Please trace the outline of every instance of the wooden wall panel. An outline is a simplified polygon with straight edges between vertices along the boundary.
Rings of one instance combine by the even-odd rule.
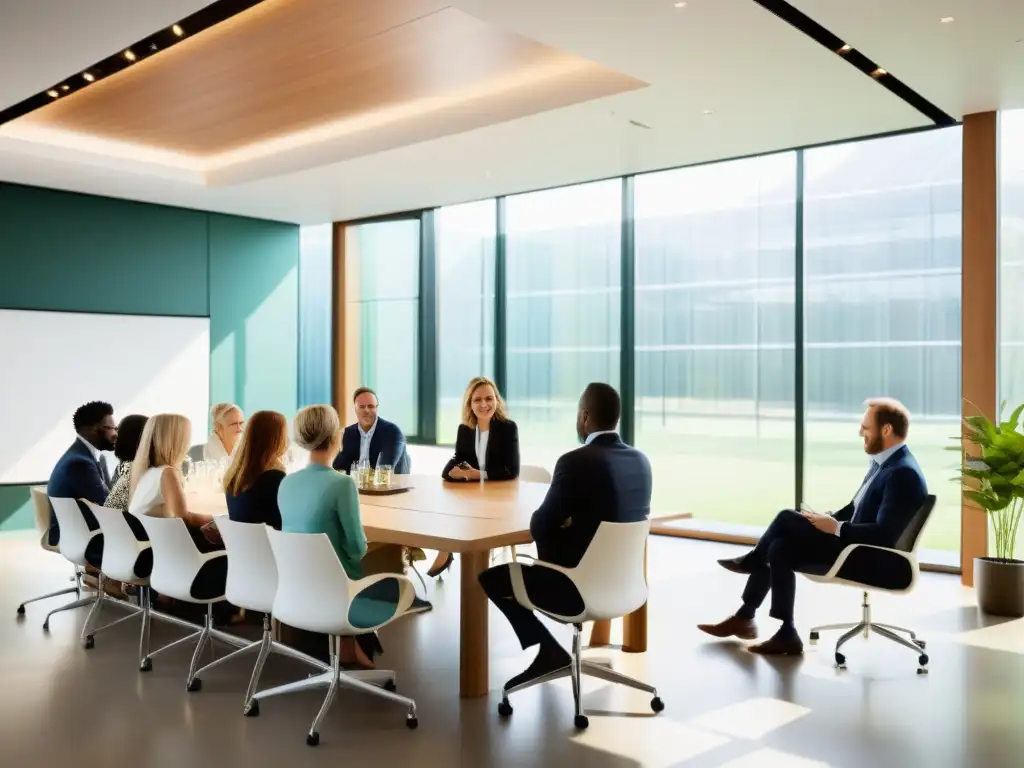
[[[963,127],[962,333],[962,390],[964,415],[976,413],[975,407],[991,419],[997,412],[998,300],[997,282],[998,270],[998,225],[997,112],[988,112],[964,116]],[[961,506],[962,537],[961,542],[962,584],[973,586],[973,559],[988,554],[988,519],[984,512],[962,497]]]
[[[358,239],[352,235],[350,227],[343,223],[335,223],[334,228],[334,291],[333,302],[334,334],[333,377],[334,386],[333,403],[339,414],[343,423],[350,423],[352,415],[351,395],[360,384],[360,352],[359,305],[355,302],[359,295],[359,264]]]

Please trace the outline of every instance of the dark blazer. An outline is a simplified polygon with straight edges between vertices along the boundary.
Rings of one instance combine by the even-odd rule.
[[[649,518],[652,492],[652,475],[649,461],[643,453],[625,444],[617,434],[605,434],[597,437],[589,444],[561,456],[556,464],[552,481],[542,505],[532,516],[530,530],[538,550],[539,559],[565,567],[575,567],[584,555],[601,522],[635,522]]]
[[[493,419],[490,424],[486,455],[486,468],[488,480],[493,481],[509,480],[519,478],[520,462],[517,425],[511,420],[506,421]],[[476,454],[475,429],[460,423],[457,434],[454,455],[447,463],[442,473],[444,480],[458,482],[462,480],[450,477],[449,473],[459,464],[464,461],[473,468],[479,470],[479,463]]]
[[[394,423],[378,418],[369,449],[369,459],[372,466],[383,465],[391,465],[395,474],[410,474],[411,464],[406,448],[406,440],[400,428]],[[360,455],[360,429],[358,423],[345,427],[340,451],[333,463],[334,469],[348,473],[352,464],[358,462]]]
[[[100,466],[81,439],[76,439],[58,461],[52,472],[47,485],[47,496],[57,498],[85,499],[103,506],[109,493],[109,489],[103,477]],[[55,515],[51,509],[48,543],[55,547],[59,541],[59,526]],[[88,508],[79,504],[90,530],[95,530],[99,528],[98,522]]]
[[[843,523],[840,530],[840,540],[846,544],[860,543],[892,548],[923,503],[928,492],[925,479],[915,459],[908,448],[904,445],[894,452],[874,475],[855,514],[853,501],[832,515]]]
[[[270,469],[261,474],[249,488],[237,495],[225,493],[227,507],[230,520],[247,523],[265,524],[277,530],[281,530],[282,522],[277,499],[279,487],[286,475],[282,470]]]

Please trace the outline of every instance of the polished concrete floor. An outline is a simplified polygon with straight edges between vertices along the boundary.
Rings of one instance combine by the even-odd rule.
[[[640,655],[611,654],[615,667],[656,684],[667,709],[653,717],[646,696],[594,681],[584,683],[584,702],[592,718],[588,732],[573,732],[571,687],[563,680],[514,696],[515,715],[506,722],[496,716],[497,687],[529,661],[496,611],[491,614],[492,695],[484,700],[458,699],[458,575],[431,589],[436,611],[403,619],[381,635],[387,651],[380,664],[397,670],[400,691],[418,700],[419,730],[407,730],[399,706],[343,691],[322,727],[320,747],[307,748],[304,735],[323,698],[318,692],[265,700],[260,718],[243,718],[239,709],[251,662],[223,666],[207,675],[202,692],[187,694],[183,682],[191,650],[182,647],[156,659],[152,673],[136,672],[137,625],[132,622],[97,638],[95,649],[87,652],[76,642],[84,611],[57,614],[48,635],[40,630],[46,603],[30,605],[23,621],[14,617],[20,600],[66,583],[66,563],[37,549],[29,536],[0,537],[0,607],[8,617],[0,622],[0,766],[75,766],[148,768],[317,765],[454,766],[516,766],[800,768],[820,767],[1019,766],[1024,762],[1024,622],[983,619],[956,577],[926,574],[912,597],[876,597],[876,619],[914,628],[929,642],[930,675],[916,675],[916,654],[876,638],[849,643],[847,671],[832,668],[833,634],[799,659],[770,660],[750,655],[737,643],[713,641],[694,630],[694,623],[721,619],[734,608],[743,580],[715,566],[715,558],[738,551],[725,545],[661,538],[651,540],[650,653]],[[798,617],[802,626],[858,619],[860,595],[852,590],[803,582],[798,585]],[[303,666],[273,657],[264,676],[266,686],[305,676]],[[178,634],[173,628],[155,629],[155,643]],[[772,631],[774,622],[764,618],[761,632]]]

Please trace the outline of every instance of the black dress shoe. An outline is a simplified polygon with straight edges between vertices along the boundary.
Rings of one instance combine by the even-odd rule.
[[[723,559],[716,561],[725,569],[737,574],[750,575],[753,570],[748,563],[748,556],[745,555],[740,557]]]
[[[449,552],[447,559],[439,566],[435,568],[431,568],[427,573],[428,577],[433,578],[437,577],[449,569],[452,565],[454,561],[454,554]]]
[[[801,655],[803,651],[803,645],[798,633],[781,630],[765,642],[749,646],[748,650],[753,653],[764,655]]]
[[[526,670],[507,681],[503,689],[507,691],[515,687],[531,681],[546,674],[557,671],[569,666],[572,661],[571,656],[563,649],[556,645],[551,646],[541,646],[536,658]]]

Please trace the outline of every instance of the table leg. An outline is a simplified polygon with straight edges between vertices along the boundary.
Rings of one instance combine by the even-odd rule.
[[[610,620],[599,620],[593,622],[588,647],[595,647],[608,646],[610,643],[610,632],[611,624]]]
[[[647,652],[647,602],[639,608],[623,618],[623,641],[622,648],[623,652],[640,653]],[[644,573],[646,578],[647,570],[647,550],[645,546],[644,563]]]
[[[461,603],[460,628],[460,697],[471,698],[486,696],[489,690],[488,600],[478,580],[478,576],[490,566],[490,550],[460,553]]]

